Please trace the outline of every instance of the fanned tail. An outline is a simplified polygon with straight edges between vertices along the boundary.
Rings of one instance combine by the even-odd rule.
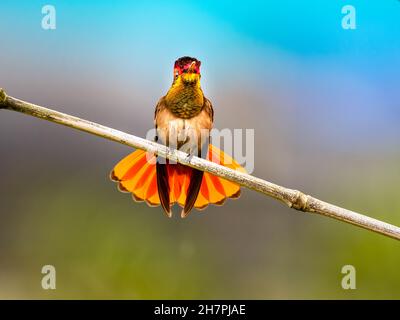
[[[119,191],[131,193],[135,201],[144,201],[150,206],[157,206],[161,204],[157,185],[156,162],[156,157],[141,150],[137,150],[120,161],[114,168],[110,176],[112,180],[118,182]],[[209,204],[222,205],[229,198],[234,199],[240,197],[240,186],[237,184],[211,174],[204,172],[199,192],[195,201],[193,207],[199,210],[206,208]],[[180,164],[167,164],[166,166],[168,181],[170,206],[177,202],[183,209],[186,203],[189,185],[194,169]],[[209,145],[208,160],[242,172],[246,170],[238,164],[235,160],[213,145]]]

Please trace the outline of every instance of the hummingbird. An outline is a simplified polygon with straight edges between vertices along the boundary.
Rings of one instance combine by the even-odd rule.
[[[119,191],[131,193],[134,200],[138,202],[144,201],[150,206],[161,206],[168,217],[172,217],[172,206],[176,203],[182,207],[181,218],[187,217],[193,208],[200,210],[205,209],[209,204],[222,205],[228,197],[234,199],[240,197],[240,186],[230,181],[199,170],[152,155],[142,150],[136,150],[120,161],[111,171],[110,178],[117,183]],[[205,97],[200,84],[201,75],[200,70],[201,62],[196,58],[185,56],[175,60],[173,71],[173,81],[169,90],[158,102],[155,109],[154,122],[156,135],[154,140],[169,147],[187,152],[189,156],[199,156],[227,167],[244,172],[244,168],[237,163],[234,159],[210,143],[210,132],[213,127],[214,113],[212,103]]]

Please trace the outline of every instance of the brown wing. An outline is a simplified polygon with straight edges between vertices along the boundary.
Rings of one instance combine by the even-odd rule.
[[[165,102],[165,96],[158,101],[158,102],[155,109],[154,118],[154,123],[156,131],[158,127],[158,123],[157,118],[159,114],[167,108]],[[155,140],[156,141],[158,141],[158,137],[156,135]]]
[[[167,166],[166,161],[162,161],[163,163],[157,158],[156,166],[157,186],[161,205],[165,212],[168,217],[171,217],[170,198],[170,193],[169,180]],[[166,109],[165,100],[163,96],[159,101],[156,106],[154,118],[155,127],[157,131],[157,117],[162,111]],[[156,134],[155,141],[159,140],[158,134]]]
[[[208,99],[204,97],[204,104],[203,108],[209,115],[211,119],[211,122],[213,122],[214,118],[214,112],[211,101]]]

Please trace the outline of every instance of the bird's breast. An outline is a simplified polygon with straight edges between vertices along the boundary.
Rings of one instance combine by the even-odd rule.
[[[179,117],[166,107],[157,114],[156,119],[157,134],[160,142],[170,146],[179,148],[184,144],[191,146],[199,146],[203,144],[205,139],[208,139],[209,133],[212,127],[212,120],[205,110],[201,110],[196,116],[189,118],[183,118]]]
[[[182,85],[174,87],[173,86],[166,96],[166,102],[167,106],[171,111],[175,115],[181,118],[188,119],[193,117],[199,114],[204,104],[204,96],[202,91],[200,87],[195,85]]]

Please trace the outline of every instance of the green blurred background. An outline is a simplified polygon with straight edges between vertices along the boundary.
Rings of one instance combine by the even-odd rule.
[[[193,55],[202,60],[202,82],[205,93],[214,103],[217,128],[255,128],[255,175],[288,187],[298,189],[331,203],[400,225],[400,117],[398,81],[400,62],[400,4],[396,1],[352,1],[357,10],[357,30],[342,30],[341,23],[343,1],[310,1],[182,2],[104,2],[52,1],[57,10],[57,30],[47,32],[40,27],[42,1],[2,1],[0,5],[0,85],[11,95],[40,105],[47,106],[141,136],[151,129],[155,104],[171,83],[173,61],[181,55]],[[245,189],[240,199],[190,215],[187,219],[166,219],[161,210],[133,202],[129,196],[118,192],[107,176],[114,164],[132,150],[127,147],[57,125],[7,111],[0,111],[0,298],[169,299],[278,299],[285,298],[400,299],[400,242],[334,220],[294,211],[271,199]],[[54,264],[57,272],[57,290],[41,289],[41,267]],[[343,290],[341,268],[348,264],[355,266],[357,273],[357,290]]]

